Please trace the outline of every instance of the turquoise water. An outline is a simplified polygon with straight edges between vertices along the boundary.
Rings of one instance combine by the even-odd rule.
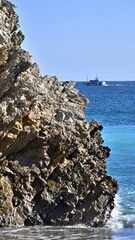
[[[108,160],[107,159],[108,166],[107,170],[110,175],[114,176],[117,180],[120,186],[120,188],[118,194],[119,199],[118,197],[119,205],[116,207],[119,207],[119,215],[117,219],[116,226],[117,228],[117,224],[121,223],[121,227],[127,228],[128,227],[135,228],[135,149],[134,151],[135,145],[135,125],[118,125],[114,126],[105,126],[103,132],[103,138],[105,139],[105,143],[104,144],[109,146],[111,149],[111,154]]]
[[[71,227],[46,227],[40,226],[14,229],[16,228],[4,229],[0,230],[0,240],[15,239],[21,240],[26,239],[32,240],[35,239],[41,240],[40,239],[48,240],[61,239],[65,240],[74,239],[78,240],[89,239],[96,239],[101,240],[108,239],[119,240],[123,239],[126,240],[135,239],[135,82],[108,82],[108,86],[87,86],[82,82],[76,82],[76,88],[83,94],[90,98],[90,102],[86,108],[85,115],[88,122],[95,119],[104,126],[102,133],[104,141],[104,145],[111,147],[111,152],[110,156],[107,160],[108,167],[107,168],[108,175],[114,176],[118,181],[120,188],[116,198],[116,207],[112,213],[112,217],[104,228],[100,229],[92,229],[82,225]]]
[[[110,156],[107,160],[108,165],[107,170],[108,174],[115,177],[119,184],[120,188],[116,198],[116,207],[112,215],[113,215],[112,221],[109,222],[109,228],[131,228],[131,232],[135,226],[135,81],[130,82],[128,81],[126,82],[108,82],[106,87],[97,87],[93,86],[89,87],[82,83],[76,83],[76,87],[80,90],[80,92],[90,98],[90,102],[87,107],[85,113],[86,118],[89,122],[93,119],[95,119],[104,126],[102,134],[104,141],[104,145],[111,147],[111,152]]]

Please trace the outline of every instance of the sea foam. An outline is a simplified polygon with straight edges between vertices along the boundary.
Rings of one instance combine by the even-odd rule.
[[[123,211],[121,203],[122,201],[121,197],[117,194],[115,198],[115,207],[112,212],[111,214],[111,218],[108,221],[106,225],[107,228],[115,229],[124,228],[135,228],[135,214],[124,214]]]

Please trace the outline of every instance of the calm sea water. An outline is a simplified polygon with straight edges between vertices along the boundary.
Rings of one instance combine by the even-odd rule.
[[[85,115],[88,122],[95,119],[104,126],[102,133],[104,144],[111,148],[111,155],[107,160],[108,166],[107,168],[108,174],[115,177],[120,185],[120,189],[116,197],[116,206],[112,213],[112,217],[104,228],[100,229],[92,229],[83,225],[64,227],[40,227],[38,226],[32,227],[0,229],[0,240],[16,239],[21,240],[26,239],[31,240],[35,239],[39,240],[42,239],[46,240],[53,239],[51,240],[60,239],[66,240],[73,239],[79,240],[88,239],[99,239],[97,240],[111,239],[115,240],[120,239],[128,240],[135,239],[135,82],[131,81],[123,82],[116,81],[118,82],[108,82],[106,86],[88,86],[81,82],[76,82],[76,88],[79,89],[80,93],[85,95],[90,98],[90,102],[86,108]]]

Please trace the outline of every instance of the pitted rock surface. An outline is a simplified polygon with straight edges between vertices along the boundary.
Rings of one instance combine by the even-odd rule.
[[[18,17],[15,12],[15,6],[6,0],[1,0],[0,9],[0,226],[19,226],[40,224],[49,225],[67,225],[83,223],[93,227],[99,227],[104,225],[110,216],[111,212],[114,207],[114,198],[118,188],[117,182],[111,177],[107,175],[106,168],[106,159],[109,155],[110,151],[108,147],[103,146],[103,140],[101,136],[102,127],[94,120],[90,123],[86,122],[84,114],[84,110],[88,102],[87,98],[79,94],[74,87],[74,82],[68,82],[60,83],[56,76],[51,76],[41,77],[37,64],[33,64],[31,58],[30,54],[21,48],[21,44],[24,38],[23,33],[19,30]]]

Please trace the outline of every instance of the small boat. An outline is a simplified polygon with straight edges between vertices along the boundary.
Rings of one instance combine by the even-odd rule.
[[[86,83],[86,85],[91,86],[105,86],[106,84],[106,82],[105,81],[101,81],[97,78],[99,77],[96,77],[92,80],[88,80]]]

